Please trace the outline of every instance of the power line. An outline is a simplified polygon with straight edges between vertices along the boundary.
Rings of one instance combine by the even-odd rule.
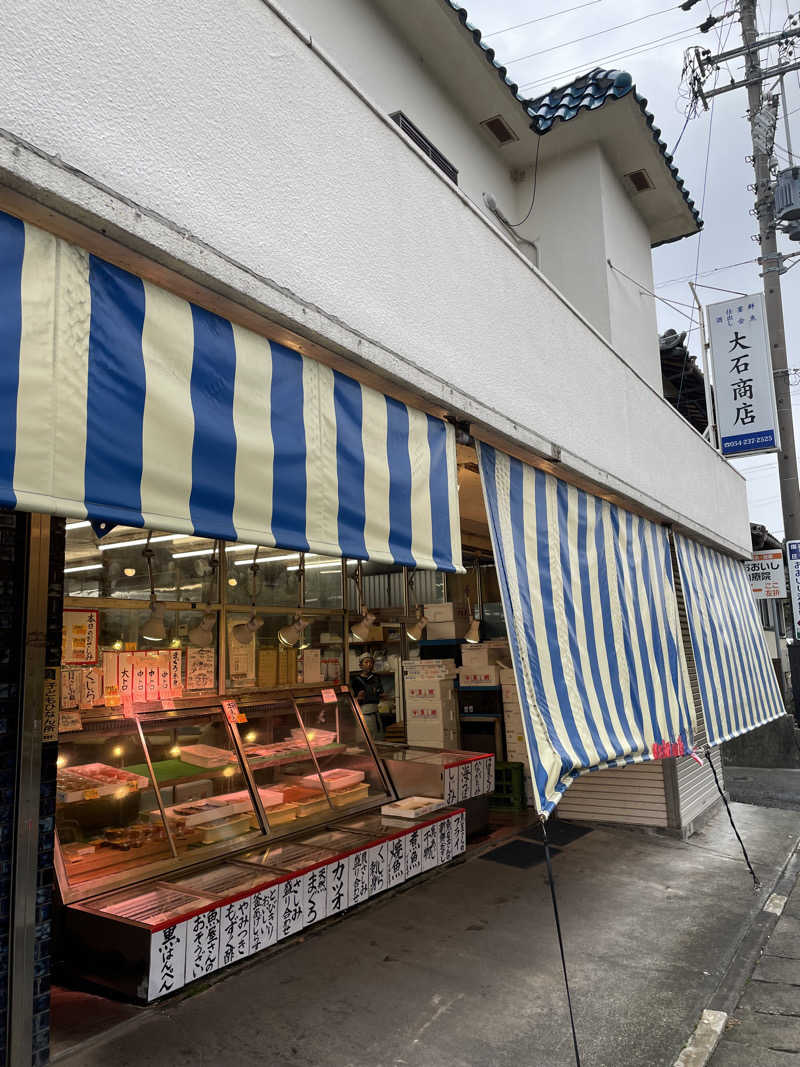
[[[623,23],[576,38],[508,61],[504,65],[506,66],[571,46],[589,39],[606,34],[649,19],[653,17],[679,9],[672,4],[670,7],[627,21]]]
[[[754,258],[732,264],[719,266],[699,273],[696,277],[706,277],[719,272],[759,262]],[[673,278],[666,281],[657,283],[655,288],[662,288],[674,284],[685,282],[693,279],[694,275],[690,274],[685,276]],[[710,286],[705,287],[712,288]]]
[[[589,70],[612,60],[627,59],[660,47],[665,44],[676,44],[696,37],[696,30],[679,30],[648,42],[642,42],[638,45],[632,46],[615,53],[605,54],[590,61],[585,61],[519,85],[519,89],[527,89],[533,86],[548,83],[553,86],[554,80],[577,71]]]
[[[538,23],[588,7],[603,2],[603,0],[587,0],[587,2],[579,4],[573,7],[510,26],[503,29],[482,34],[480,39],[485,40],[490,37],[494,37],[504,33]]]

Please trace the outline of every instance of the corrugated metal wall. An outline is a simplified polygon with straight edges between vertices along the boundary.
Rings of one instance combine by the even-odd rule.
[[[683,592],[673,540],[670,538],[677,601],[683,639],[683,646],[690,680],[695,712],[694,731],[696,751],[703,756],[704,761],[702,767],[689,757],[678,758],[674,762],[674,771],[666,775],[667,794],[671,810],[671,825],[683,831],[699,816],[716,802],[719,796],[711,769],[705,758],[707,735],[702,709],[701,699]],[[713,746],[710,757],[721,780],[723,774],[720,746]]]
[[[653,762],[600,771],[581,776],[567,790],[557,808],[558,816],[568,819],[626,823],[666,828],[669,824],[662,762]]]

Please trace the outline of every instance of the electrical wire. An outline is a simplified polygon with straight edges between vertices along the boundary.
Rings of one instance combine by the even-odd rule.
[[[758,262],[757,258],[754,258],[732,264],[719,266],[700,273],[696,277],[706,277],[719,272]],[[657,284],[654,288],[661,288],[691,280],[695,277],[692,273],[688,275],[674,278]],[[713,287],[706,286],[708,289]]]
[[[630,20],[612,27],[590,33],[580,37],[507,61],[504,65],[508,67],[515,63],[568,47],[626,27],[672,11],[678,10],[677,6],[671,5],[670,7]]]
[[[696,29],[688,31],[682,29],[647,42],[643,42],[614,53],[607,53],[590,61],[585,61],[519,85],[520,90],[544,83],[554,84],[554,80],[574,72],[589,70],[612,60],[628,59],[661,47],[665,44],[676,44],[683,40],[687,40],[696,36]]]
[[[586,0],[588,1],[572,7],[507,27],[506,28],[488,33],[482,33],[481,38],[483,40],[508,32],[535,24],[591,6],[604,2],[604,0]]]
[[[507,225],[513,229],[515,229],[525,223],[530,216],[534,209],[537,187],[538,176],[539,156],[542,137],[539,135],[537,139],[537,143],[534,168],[532,195],[530,207],[521,221],[513,223],[508,221]]]
[[[607,263],[610,269],[619,274],[638,287],[644,293],[663,303],[676,313],[693,322],[695,318],[687,314],[679,308],[684,307],[694,308],[693,304],[671,301],[659,296],[644,285],[613,264],[611,260],[607,258]]]

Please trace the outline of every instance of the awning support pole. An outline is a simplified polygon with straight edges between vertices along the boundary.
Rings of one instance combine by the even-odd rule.
[[[715,783],[725,806],[731,826],[738,841],[741,847],[744,858],[753,880],[755,892],[761,889],[761,883],[754,870],[748,855],[743,841],[734,822],[734,821],[727,798],[723,790],[711,757],[712,753],[710,747],[707,747],[705,754],[712,772]]]
[[[575,1057],[576,1067],[581,1067],[581,1062],[572,1005],[566,962],[563,940],[558,910],[554,877],[552,868],[549,841],[547,833],[546,816],[540,815],[547,870],[560,953],[568,1006]]]

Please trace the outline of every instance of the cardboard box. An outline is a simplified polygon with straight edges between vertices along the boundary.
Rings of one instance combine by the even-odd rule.
[[[429,622],[424,635],[424,639],[433,640],[457,640],[462,638],[466,635],[469,625],[468,619],[464,618],[460,618],[452,621]]]
[[[451,701],[455,699],[454,687],[452,679],[443,679],[407,678],[405,682],[405,692],[407,701],[416,700],[420,698],[444,701]]]
[[[501,667],[499,672],[500,682],[501,685],[516,685],[516,676],[513,667]]]
[[[506,704],[519,706],[519,694],[515,683],[510,684],[503,684],[501,679],[503,703]]]
[[[451,602],[445,603],[424,604],[424,615],[430,623],[452,622],[459,619],[467,619],[467,613],[466,604],[455,604]]]
[[[266,648],[258,651],[257,658],[257,683],[259,687],[269,688],[277,684],[278,676],[278,652],[277,648]]]
[[[498,667],[494,666],[488,666],[482,668],[462,667],[458,669],[459,681],[459,686],[497,687],[499,683]]]
[[[462,649],[461,655],[462,659],[462,665],[476,668],[487,667],[502,662],[507,664],[509,657],[508,645],[497,645],[485,643],[475,645],[465,645]]]

